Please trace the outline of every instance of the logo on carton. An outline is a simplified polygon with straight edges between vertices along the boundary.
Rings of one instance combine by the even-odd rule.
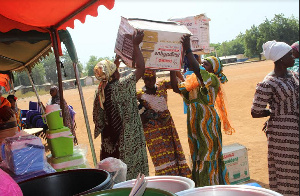
[[[227,154],[223,155],[223,159],[230,158],[230,157],[234,157],[234,153],[229,153],[231,154]]]
[[[238,158],[237,156],[236,158],[234,153],[231,153],[223,155],[224,163],[226,164],[236,162],[238,162]]]

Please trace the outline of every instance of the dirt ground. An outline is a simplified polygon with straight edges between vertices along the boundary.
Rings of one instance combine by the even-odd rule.
[[[238,143],[247,147],[248,151],[248,158],[251,182],[256,182],[265,188],[269,188],[268,181],[267,156],[267,138],[261,130],[266,118],[258,119],[253,119],[250,113],[252,101],[256,85],[258,82],[262,81],[266,74],[270,72],[273,68],[273,63],[270,61],[263,61],[261,62],[248,63],[224,67],[224,72],[227,77],[229,82],[224,85],[225,95],[226,93],[227,108],[232,125],[237,132],[232,135],[227,135],[223,134],[223,145],[228,145],[234,143]],[[171,90],[168,90],[168,106],[173,118],[187,159],[190,165],[190,154],[187,139],[186,116],[183,112],[183,103],[182,98]],[[81,106],[79,94],[77,89],[73,89],[64,91],[64,96],[68,104],[73,106],[76,112],[77,136],[79,143],[87,146],[89,150],[87,156],[88,161],[91,167],[93,167],[93,161],[90,149],[86,126]],[[93,136],[94,124],[92,118],[92,113],[94,93],[97,86],[96,85],[83,88],[84,97],[88,115],[91,130]],[[29,101],[37,101],[36,97],[31,97],[18,100],[18,106],[22,109],[28,109]],[[100,137],[93,140],[97,158],[99,162],[100,148]],[[154,168],[150,156],[148,156],[150,168],[150,175],[154,176]],[[51,95],[40,96],[42,102],[46,103]],[[142,88],[143,82],[141,79],[137,84],[137,88]]]

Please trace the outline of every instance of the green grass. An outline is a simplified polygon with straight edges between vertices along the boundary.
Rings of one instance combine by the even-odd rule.
[[[25,98],[34,96],[34,97],[36,96],[35,92],[31,92],[31,91],[24,94],[21,93],[21,90],[18,90],[15,94],[15,95],[18,99],[21,98]],[[38,95],[42,95],[49,94],[49,91],[41,90],[37,91],[38,93]]]
[[[251,58],[246,61],[259,61],[259,58],[257,57],[255,58]]]

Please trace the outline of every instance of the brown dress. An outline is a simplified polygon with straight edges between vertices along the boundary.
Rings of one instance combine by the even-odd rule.
[[[146,137],[147,146],[155,168],[155,175],[167,175],[182,176],[186,177],[191,178],[191,171],[186,161],[185,157],[179,138],[177,131],[169,110],[167,106],[167,89],[171,89],[171,85],[169,81],[163,80],[157,84],[156,94],[152,95],[146,93],[141,89],[137,94],[138,99],[147,110],[150,109],[154,110],[158,115],[159,117],[168,119],[164,124],[158,120],[150,119],[147,123],[143,124],[145,139]]]

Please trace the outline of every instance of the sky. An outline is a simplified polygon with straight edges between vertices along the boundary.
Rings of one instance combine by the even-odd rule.
[[[209,24],[210,32],[210,43],[220,43],[234,39],[239,33],[243,33],[253,25],[259,26],[266,19],[270,19],[274,18],[275,14],[284,14],[285,18],[293,16],[299,19],[299,0],[209,0],[115,0],[114,8],[110,10],[103,6],[99,6],[98,11],[98,17],[87,16],[84,25],[76,19],[74,29],[68,28],[74,42],[79,59],[83,66],[87,63],[91,55],[99,57],[114,57],[114,48],[116,39],[121,17],[150,19],[153,20],[166,21],[170,18],[178,18],[190,16],[195,16],[204,13],[211,20]]]

